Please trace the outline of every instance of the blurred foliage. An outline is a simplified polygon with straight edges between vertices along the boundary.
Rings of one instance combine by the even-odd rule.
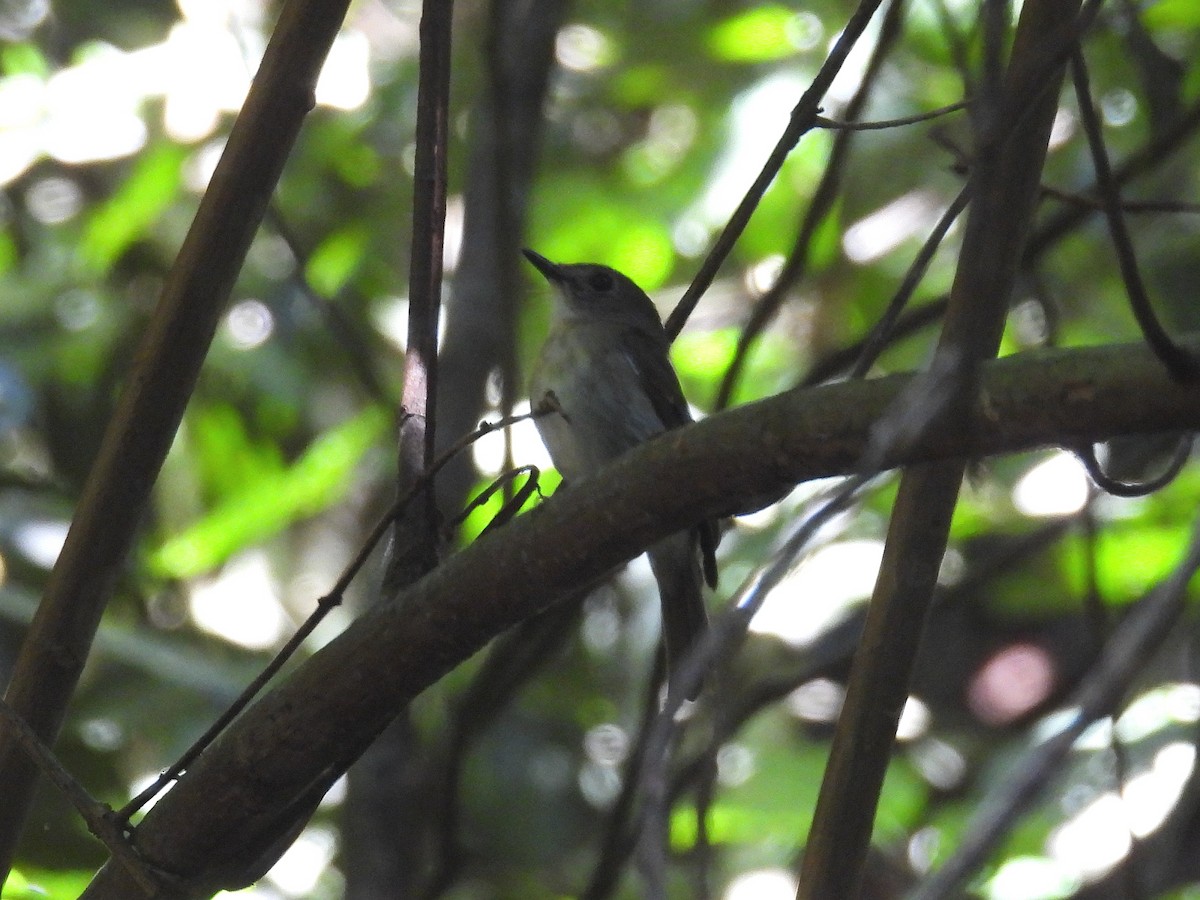
[[[404,345],[416,64],[414,3],[358,3],[348,25],[368,55],[347,64],[371,89],[352,102],[319,105],[307,122],[213,346],[57,750],[99,799],[116,805],[180,753],[266,660],[268,650],[235,640],[251,599],[272,603],[289,629],[310,612],[392,498],[390,438]],[[144,132],[126,150],[89,158],[84,63],[146,51],[193,27],[235,36],[250,70],[272,15],[258,4],[72,3],[37,17],[34,1],[0,8],[0,179],[0,669],[8,670],[163,280],[186,232],[233,115],[203,89],[223,71],[192,71],[178,55],[160,51],[161,80],[129,77],[112,85]],[[559,40],[526,242],[552,259],[601,261],[627,271],[668,310],[758,170],[853,5],[841,0],[803,4],[582,2],[573,6]],[[947,857],[970,816],[1086,670],[1106,627],[1175,566],[1193,523],[1200,482],[1194,463],[1169,487],[1143,500],[1090,496],[1086,509],[1031,512],[1015,503],[1014,490],[1047,453],[978,463],[957,510],[943,587],[918,685],[928,721],[898,749],[882,800],[874,839],[911,878]],[[464,896],[563,896],[586,883],[639,718],[657,635],[656,602],[645,566],[639,564],[583,604],[579,625],[470,750],[461,785]],[[951,148],[966,152],[969,134],[964,116],[856,136],[842,191],[811,245],[806,274],[751,354],[733,400],[744,403],[789,388],[821,357],[861,337],[881,315],[926,233],[962,183]],[[809,824],[828,746],[829,715],[800,714],[800,693],[757,711],[723,746],[707,827],[717,890],[751,869],[792,866]],[[1191,0],[1108,5],[1085,49],[1116,165],[1160,139],[1200,97],[1200,6]],[[700,409],[710,408],[751,305],[777,276],[828,162],[835,135],[821,130],[802,139],[672,352],[688,397]],[[1046,344],[1083,345],[1138,337],[1101,219],[1088,216],[1023,271],[1004,352]],[[1115,790],[1114,750],[1098,739],[1082,743],[1042,804],[1024,817],[974,885],[985,897],[1069,897],[1085,876],[1054,840],[1092,802]],[[911,0],[904,33],[866,105],[871,120],[913,115],[962,98],[957,59],[978,62],[977,4]],[[63,800],[43,790],[5,898],[76,896],[103,855]],[[798,647],[755,633],[735,676],[745,688],[792,670],[836,682],[846,674],[845,652],[812,669],[840,623],[861,613],[861,595],[840,600],[839,580],[803,581],[803,568],[778,597],[826,623]],[[1156,303],[1172,329],[1199,328],[1200,216],[1141,212],[1129,218]],[[1127,778],[1159,770],[1164,747],[1196,741],[1195,648],[1184,625],[1127,698],[1179,688],[1124,750]],[[482,7],[465,3],[455,38],[451,205],[463,203],[470,136],[464,123],[486,80]],[[813,493],[807,487],[725,536],[718,606],[782,539]],[[1086,193],[1094,176],[1069,89],[1044,180],[1060,190]],[[1127,188],[1129,198],[1199,201],[1196,139],[1162,158]],[[882,540],[895,485],[885,481],[852,513],[824,530],[811,558],[841,542]],[[473,660],[419,700],[413,718],[431,743],[441,735],[480,662]],[[544,292],[530,277],[517,340],[525,364],[547,327]],[[928,358],[934,327],[889,347],[874,373],[918,369]],[[952,230],[912,302],[925,304],[949,288],[960,231]],[[233,618],[220,634],[195,614],[200,587],[226,591]],[[823,105],[830,119],[841,116],[866,60],[857,53]],[[699,832],[690,794],[671,817],[672,847],[683,853]],[[302,885],[279,876],[261,896],[336,896],[337,879]],[[1041,881],[1014,895],[997,887],[1021,860],[1044,863]],[[1033,669],[993,670],[1012,648],[1032,648],[1049,681],[1032,684]],[[499,492],[469,516],[459,535],[472,541],[503,503]],[[997,677],[1023,702],[998,713],[978,698]],[[266,563],[253,586],[226,576],[252,552]],[[211,124],[180,131],[188,103],[211,110]],[[515,462],[542,461],[533,441],[513,438]],[[1039,223],[1071,207],[1047,197]],[[1154,896],[1194,897],[1198,889],[1173,885]],[[452,398],[492,415],[483,397]],[[457,257],[446,259],[451,298]],[[496,475],[481,466],[479,491]],[[620,896],[638,896],[632,876]]]

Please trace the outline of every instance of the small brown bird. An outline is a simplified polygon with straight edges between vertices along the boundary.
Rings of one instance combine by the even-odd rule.
[[[530,396],[535,405],[550,394],[557,409],[534,420],[555,465],[566,480],[588,476],[633,447],[661,433],[693,422],[669,356],[670,341],[652,301],[632,280],[612,268],[595,264],[556,264],[528,249],[523,253],[556,290],[552,324],[531,379]],[[707,624],[702,581],[715,587],[717,530],[711,521],[664,539],[647,550],[659,591],[668,671],[673,679],[680,661],[703,633]]]

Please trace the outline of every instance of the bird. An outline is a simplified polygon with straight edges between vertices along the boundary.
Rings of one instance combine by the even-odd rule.
[[[522,253],[552,286],[554,297],[551,327],[530,376],[530,398],[535,407],[544,401],[545,411],[534,420],[555,467],[567,482],[590,475],[629,450],[663,432],[694,422],[669,356],[670,339],[650,298],[635,282],[615,269],[595,263],[558,264],[527,248]],[[681,661],[708,628],[703,583],[715,588],[717,578],[715,551],[719,534],[715,522],[707,521],[658,541],[647,552],[660,597],[663,642],[669,680],[675,681]]]

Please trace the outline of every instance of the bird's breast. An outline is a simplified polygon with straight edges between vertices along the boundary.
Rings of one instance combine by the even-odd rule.
[[[590,326],[585,323],[566,323],[554,328],[545,343],[531,377],[530,398],[535,409],[549,394],[556,409],[535,419],[537,426],[557,469],[570,480],[587,474],[664,429],[645,392],[637,367],[619,341],[619,330]]]

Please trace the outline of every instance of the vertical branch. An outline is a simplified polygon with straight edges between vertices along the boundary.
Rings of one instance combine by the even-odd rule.
[[[890,525],[884,555],[861,642],[852,667],[844,710],[839,719],[801,872],[798,898],[856,897],[881,787],[894,743],[896,726],[906,698],[924,621],[931,602],[965,465],[958,460],[914,466],[904,473]],[[977,154],[971,174],[972,203],[934,370],[947,369],[955,399],[931,426],[956,427],[974,383],[977,364],[997,353],[1010,294],[1032,216],[1062,75],[1061,50],[1075,32],[1078,0],[1030,0],[1023,7],[1008,71],[1001,87],[1001,102],[977,117]],[[1047,72],[1047,60],[1059,62]]]
[[[470,114],[470,134],[465,188],[462,251],[454,277],[454,293],[447,303],[439,385],[439,415],[442,446],[475,426],[483,413],[487,381],[497,369],[501,375],[501,406],[507,410],[521,391],[516,369],[517,327],[521,280],[517,269],[530,189],[543,125],[543,105],[554,56],[554,40],[567,7],[565,0],[492,0],[485,48],[490,90],[482,91]],[[445,509],[458,509],[478,477],[468,455],[450,464],[438,484],[439,501]]]
[[[453,0],[424,0],[421,18],[409,283],[409,318],[398,434],[397,496],[419,491],[394,521],[380,599],[385,602],[434,568],[438,557],[438,519],[433,481],[426,476],[435,457],[437,360],[447,192],[447,155]],[[343,835],[348,867],[346,894],[350,899],[410,894],[419,876],[421,847],[424,839],[422,804],[417,800],[424,787],[423,749],[408,713],[404,709],[366,752],[350,774]]]
[[[52,744],[57,735],[105,606],[117,580],[235,280],[305,114],[312,108],[317,75],[345,14],[348,0],[293,0],[284,7],[244,105],[192,225],[171,270],[91,472],[62,551],[16,663],[5,699],[45,743]],[[7,873],[37,777],[31,763],[14,747],[6,727],[0,729],[0,881]]]
[[[452,7],[450,0],[425,0],[421,20],[413,217],[409,288],[409,321],[398,445],[398,490],[402,494],[418,481],[434,454],[438,324],[440,315],[446,197],[448,116]],[[412,504],[404,516],[397,518],[384,590],[386,596],[415,580],[436,565],[436,512],[433,490],[423,491],[423,502]]]

